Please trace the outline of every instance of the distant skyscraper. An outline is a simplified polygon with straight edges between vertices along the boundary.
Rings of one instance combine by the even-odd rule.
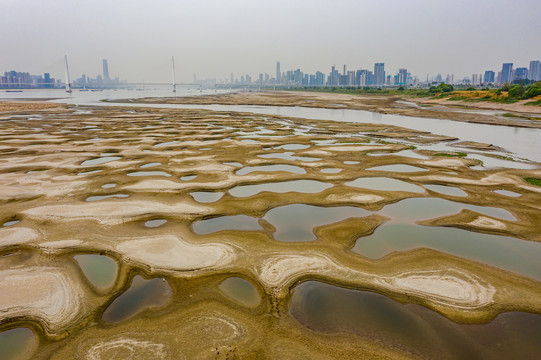
[[[108,65],[107,59],[103,59],[103,77],[106,82],[110,80],[109,74]]]
[[[375,63],[374,70],[374,84],[377,86],[381,86],[385,84],[385,76],[384,63]]]
[[[401,68],[398,73],[397,85],[406,85],[407,81],[407,69]]]
[[[528,69],[524,67],[522,68],[518,68],[516,69],[514,79],[523,80],[527,79],[528,75]]]
[[[493,71],[485,71],[484,76],[483,82],[486,84],[493,83],[495,82],[495,72]]]
[[[281,79],[280,62],[276,62],[276,81],[279,85],[282,82]]]
[[[513,63],[504,63],[502,67],[500,83],[504,84],[502,83],[510,82],[512,81]]]
[[[531,80],[537,81],[541,80],[541,63],[538,59],[534,61],[530,61],[530,63],[528,77]]]

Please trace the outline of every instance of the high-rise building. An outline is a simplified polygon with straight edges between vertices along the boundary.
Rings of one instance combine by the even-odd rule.
[[[282,83],[280,67],[280,62],[277,61],[276,64],[276,83],[280,84]]]
[[[495,72],[493,71],[487,70],[486,72],[485,70],[483,82],[486,84],[493,83],[495,82]]]
[[[535,61],[530,61],[530,63],[528,75],[528,79],[532,80],[537,81],[541,80],[541,62],[538,60],[533,60]]]
[[[403,68],[399,69],[397,80],[397,85],[406,85],[407,81],[407,69]]]
[[[384,63],[375,63],[374,68],[374,85],[379,86],[385,85],[385,76]]]
[[[109,73],[108,64],[107,59],[103,59],[103,78],[105,82],[108,82],[110,80]]]
[[[511,82],[512,81],[513,63],[504,63],[502,67],[500,83],[502,84],[507,82]]]
[[[520,68],[515,69],[514,80],[526,80],[528,76],[528,69],[524,67]]]

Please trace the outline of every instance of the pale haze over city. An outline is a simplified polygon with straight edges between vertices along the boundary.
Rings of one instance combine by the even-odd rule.
[[[63,57],[68,55],[72,77],[78,77],[83,73],[93,77],[102,72],[102,59],[108,59],[110,75],[131,81],[168,81],[170,77],[170,58],[175,56],[178,82],[191,82],[195,73],[198,78],[229,79],[230,75],[269,73],[273,74],[276,61],[281,61],[282,70],[300,68],[306,72],[328,72],[333,64],[341,70],[344,63],[351,69],[370,68],[377,62],[385,62],[385,69],[393,73],[402,67],[422,78],[439,74],[455,74],[455,79],[489,70],[500,71],[503,62],[512,62],[517,67],[528,67],[529,60],[540,58],[541,31],[534,31],[541,17],[541,7],[536,0],[421,1],[346,1],[259,1],[235,0],[174,1],[170,0],[90,1],[85,2],[62,0],[49,1],[1,0],[0,29],[2,36],[0,57],[1,71],[16,70],[39,74],[49,72],[54,78],[61,78],[64,70]]]

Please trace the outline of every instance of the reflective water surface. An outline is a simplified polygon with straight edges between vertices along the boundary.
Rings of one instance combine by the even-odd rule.
[[[224,294],[242,304],[248,307],[254,307],[260,304],[261,299],[259,294],[256,288],[248,281],[238,277],[231,277],[226,279],[220,283],[219,288]]]
[[[161,278],[155,278],[147,280],[138,275],[134,277],[130,288],[123,293],[113,301],[105,311],[101,319],[108,323],[116,323],[127,319],[149,308],[160,307],[168,303],[172,295],[172,289],[168,282]]]
[[[0,332],[0,360],[24,360],[31,359],[34,352],[38,344],[38,339],[32,330],[25,327],[16,328]]]
[[[530,359],[537,358],[541,351],[541,315],[522,313],[505,313],[498,316],[490,323],[479,325],[463,325],[455,323],[433,311],[418,305],[410,304],[404,305],[382,295],[365,291],[346,289],[314,281],[309,281],[296,286],[290,305],[290,314],[302,324],[313,330],[328,333],[349,333],[359,335],[425,358],[440,359]]]
[[[76,260],[84,274],[93,285],[100,290],[104,290],[107,289],[113,285],[116,279],[118,269],[118,265],[116,261],[108,256],[93,254],[83,254],[79,255],[75,255],[74,258]]]

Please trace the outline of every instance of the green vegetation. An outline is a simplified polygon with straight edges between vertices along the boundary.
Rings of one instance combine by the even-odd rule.
[[[480,89],[476,89],[472,87],[458,86],[443,83],[429,88],[410,88],[403,86],[396,88],[358,87],[340,87],[336,86],[330,87],[299,87],[286,89],[290,91],[302,91],[345,94],[354,95],[378,95],[408,97],[430,97],[433,99],[446,99],[452,101],[479,102],[483,101],[510,104],[522,100],[534,98],[541,96],[541,81],[530,83],[528,81],[515,84],[505,83],[501,89],[492,89],[488,88]],[[541,98],[526,104],[530,105],[541,105]]]
[[[459,152],[455,153],[439,153],[433,154],[433,156],[450,157],[456,157],[463,158],[467,156],[467,154],[463,152]]]
[[[430,92],[433,93],[448,93],[453,91],[454,89],[454,87],[452,85],[444,83],[442,83],[435,87],[434,86],[429,89]]]
[[[533,177],[527,177],[523,179],[530,184],[537,186],[541,186],[541,179]]]

